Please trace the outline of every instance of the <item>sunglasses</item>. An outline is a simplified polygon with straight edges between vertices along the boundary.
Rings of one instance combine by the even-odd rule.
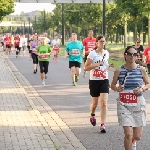
[[[134,53],[126,52],[125,54],[129,56],[138,56],[138,53]]]
[[[136,42],[139,43],[141,42]]]

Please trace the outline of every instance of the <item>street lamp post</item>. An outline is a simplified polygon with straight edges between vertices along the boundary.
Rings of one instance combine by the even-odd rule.
[[[102,33],[105,37],[106,33],[106,2],[107,1],[103,0],[103,18],[102,29]]]
[[[62,2],[62,45],[64,45],[65,36],[64,35],[64,4]]]

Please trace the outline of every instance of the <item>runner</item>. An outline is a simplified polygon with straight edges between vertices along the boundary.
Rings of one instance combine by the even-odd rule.
[[[72,82],[75,87],[76,85],[77,80],[78,82],[80,72],[79,70],[81,69],[79,69],[81,66],[82,61],[82,57],[83,57],[85,53],[83,44],[81,44],[83,43],[77,40],[77,35],[76,33],[72,33],[72,41],[69,42],[66,46],[66,50],[65,54],[67,59],[69,56],[69,68],[71,68],[71,72]]]
[[[11,48],[11,39],[10,34],[6,34],[6,37],[4,38],[4,42],[6,46],[6,50],[4,51],[6,51],[6,55],[10,54]]]
[[[42,82],[42,85],[45,85],[45,80],[47,77],[49,62],[50,61],[51,49],[49,45],[48,46],[47,42],[44,37],[42,38],[40,38],[40,44],[37,48],[37,53],[39,62],[40,70],[40,74]]]
[[[145,68],[135,63],[136,60],[138,55],[137,51],[133,46],[129,46],[125,49],[124,56],[125,60],[125,64],[115,70],[113,80],[111,86],[112,90],[119,92],[119,97],[117,100],[117,112],[119,125],[123,127],[125,136],[124,139],[124,144],[125,150],[136,150],[136,141],[140,139],[142,135],[142,129],[146,124],[146,104],[145,100],[143,96],[143,92],[144,92],[150,88],[150,81],[146,73],[146,72]],[[117,87],[117,81],[119,81],[119,85]],[[144,84],[143,88],[142,86],[143,80],[145,84]]]
[[[101,35],[96,38],[96,47],[91,51],[87,57],[87,60],[85,64],[85,71],[90,71],[90,77],[89,84],[90,94],[92,98],[92,104],[90,105],[90,109],[91,113],[90,120],[91,123],[94,127],[96,124],[96,120],[95,113],[99,100],[100,102],[101,111],[100,114],[101,122],[100,129],[101,133],[106,133],[105,125],[107,112],[107,104],[109,89],[108,71],[106,70],[108,69],[110,65],[108,63],[109,56],[109,52],[108,51],[103,49],[105,44],[105,37]]]
[[[27,37],[26,39],[25,35],[21,35],[20,38],[20,47],[22,48],[23,52],[23,57],[25,54],[25,52],[27,44]]]
[[[150,46],[147,46],[144,51],[144,54],[146,58],[146,62],[147,66],[148,74],[150,74]]]
[[[88,54],[89,56],[90,51],[94,49],[96,44],[96,38],[93,37],[93,30],[89,30],[88,33],[88,37],[83,40],[83,44],[85,47],[85,51],[84,64],[86,62],[87,58]],[[85,78],[86,74],[86,71],[84,71],[84,73],[83,77]]]
[[[136,49],[138,53],[138,60],[137,58],[136,63],[141,65],[142,64],[146,64],[144,63],[145,61],[144,57],[143,53],[144,55],[143,51],[144,51],[143,45],[140,45],[141,40],[139,39],[137,39],[135,43],[135,45],[133,45]]]
[[[38,37],[37,36],[33,36],[33,41],[30,42],[30,50],[32,50],[32,55],[33,63],[34,73],[33,71],[34,74],[37,73],[38,64],[38,60],[37,51],[36,49],[39,44],[38,39]]]
[[[17,59],[19,52],[20,54],[20,46],[19,48],[20,43],[20,39],[19,34],[15,34],[17,35],[14,37],[14,44],[16,52],[16,57]]]
[[[58,55],[61,42],[57,35],[55,35],[55,37],[51,44],[53,48],[54,55],[53,59],[56,63],[57,61]]]

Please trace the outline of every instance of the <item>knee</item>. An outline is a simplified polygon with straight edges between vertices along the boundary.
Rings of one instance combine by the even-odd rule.
[[[71,73],[74,74],[75,74],[75,69],[71,68]]]
[[[137,136],[133,135],[133,139],[138,141],[139,140],[141,139],[141,135],[135,135]]]
[[[93,108],[96,108],[98,104],[96,103],[94,103],[92,104]]]
[[[128,139],[133,139],[133,133],[132,132],[128,132],[126,133],[125,134],[125,138]]]
[[[107,107],[107,99],[103,99],[102,101],[101,99],[101,107]]]

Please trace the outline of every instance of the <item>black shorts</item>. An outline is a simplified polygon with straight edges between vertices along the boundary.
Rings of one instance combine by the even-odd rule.
[[[20,47],[19,46],[15,46],[15,50],[16,49],[20,51]]]
[[[90,94],[92,97],[99,97],[100,95],[100,93],[109,93],[109,80],[107,79],[103,80],[89,80],[89,84]]]
[[[85,55],[84,60],[84,64],[86,62],[87,58],[88,55]]]
[[[80,63],[76,61],[69,61],[69,68],[73,67],[77,67],[80,68],[81,67],[81,63]]]
[[[40,73],[43,73],[43,71],[46,75],[48,71],[49,62],[47,61],[39,61],[40,71]]]
[[[6,45],[6,48],[11,48],[11,46]]]

